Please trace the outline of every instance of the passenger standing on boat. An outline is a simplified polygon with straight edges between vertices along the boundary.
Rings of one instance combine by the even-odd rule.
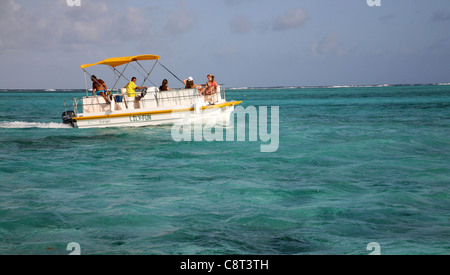
[[[170,87],[168,85],[168,80],[166,79],[165,78],[162,82],[162,84],[159,89],[161,91],[169,91],[170,89]]]
[[[132,77],[131,81],[125,86],[127,93],[128,97],[134,97],[138,100],[139,100],[143,97],[141,96],[136,96],[136,89],[145,89],[149,88],[145,86],[143,87],[138,87],[136,84],[137,79],[136,77]]]
[[[185,88],[188,89],[194,88],[201,87],[201,85],[198,85],[194,84],[194,81],[192,77],[188,77],[190,78],[183,80],[184,84],[185,84]]]
[[[97,78],[94,74],[93,76],[92,74],[91,79],[93,83],[92,89],[93,91],[93,96],[100,95],[105,99],[106,103],[108,103],[109,105],[110,101],[109,98],[107,96],[108,92],[107,91],[107,87],[105,83],[102,79],[97,79]]]

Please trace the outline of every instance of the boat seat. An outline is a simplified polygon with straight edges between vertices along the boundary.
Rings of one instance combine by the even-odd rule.
[[[140,109],[140,102],[136,100],[135,101],[135,97],[128,97],[127,93],[125,88],[122,88],[121,91],[123,98],[123,99],[125,102],[126,108],[130,110],[136,109]]]
[[[83,113],[94,113],[111,111],[111,105],[107,103],[106,103],[105,99],[101,96],[89,96],[87,97],[83,97],[82,104],[83,102]]]
[[[158,88],[154,86],[153,87],[149,87],[147,90],[147,94],[158,92],[159,92],[159,88]]]
[[[119,98],[118,100],[120,101],[115,101],[115,105],[114,108],[116,111],[121,110],[126,110],[127,108],[125,103],[125,99],[123,95],[122,93],[122,95],[114,94],[113,96],[116,100],[116,96],[120,96],[122,97],[121,102]]]
[[[144,108],[150,108],[157,107],[157,101],[155,97],[157,91],[159,91],[160,90],[156,87],[151,87],[147,88],[147,93],[144,98],[143,97],[140,101],[143,109]]]

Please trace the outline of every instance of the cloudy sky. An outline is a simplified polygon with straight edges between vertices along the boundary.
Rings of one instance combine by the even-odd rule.
[[[84,77],[80,65],[112,57],[145,54],[161,55],[161,62],[182,79],[192,75],[198,84],[205,82],[207,73],[213,73],[219,82],[231,87],[346,85],[439,83],[450,82],[450,0],[380,0],[382,6],[370,7],[365,0],[119,0],[79,0],[79,6],[72,0],[0,0],[0,89],[84,88]],[[158,66],[152,81],[160,85],[161,77],[167,77],[172,87],[180,87],[179,82]],[[111,71],[93,71],[106,80],[113,79]],[[140,77],[138,72],[129,73]]]

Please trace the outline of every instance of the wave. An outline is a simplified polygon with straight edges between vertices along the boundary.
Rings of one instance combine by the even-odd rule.
[[[57,123],[49,122],[51,123],[34,122],[30,122],[14,121],[12,122],[0,122],[0,128],[16,129],[35,128],[52,129],[71,128],[71,126],[66,124],[61,123]]]
[[[353,85],[341,85],[319,86],[283,86],[261,87],[235,87],[227,88],[227,90],[259,90],[272,89],[270,90],[277,89],[313,89],[317,88],[324,89],[332,88],[330,89],[339,88],[360,88],[383,87],[387,87],[410,86],[445,86],[450,85],[450,83],[424,83],[422,84],[381,84],[361,85],[357,84]]]
[[[227,88],[227,90],[246,90],[250,88],[248,87],[237,87],[233,88]]]

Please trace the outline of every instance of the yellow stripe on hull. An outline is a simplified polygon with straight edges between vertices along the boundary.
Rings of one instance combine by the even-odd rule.
[[[114,118],[134,116],[140,116],[149,115],[162,114],[178,112],[194,111],[196,109],[194,108],[184,108],[180,109],[172,109],[168,110],[150,111],[139,112],[127,113],[116,114],[102,115],[94,116],[74,117],[72,118],[73,120],[78,121],[86,120],[101,119]],[[202,110],[209,109],[221,108],[229,106],[233,106],[238,105],[242,103],[242,101],[231,101],[233,102],[228,102],[215,105],[205,106],[202,107]]]

